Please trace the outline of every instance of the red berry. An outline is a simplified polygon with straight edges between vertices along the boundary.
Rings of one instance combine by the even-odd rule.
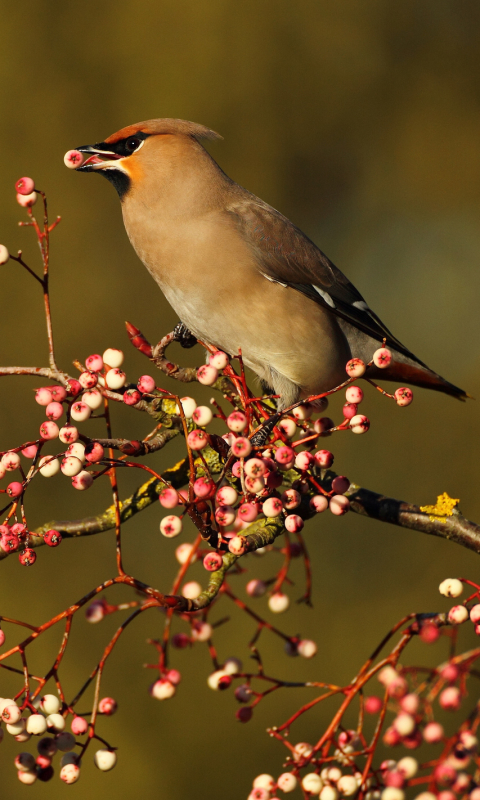
[[[62,536],[60,532],[53,529],[49,530],[44,536],[44,540],[47,545],[51,547],[57,547],[62,541]]]
[[[222,556],[218,553],[214,552],[206,555],[203,561],[203,564],[206,570],[213,572],[218,570],[222,566],[223,562]]]
[[[123,402],[130,406],[136,405],[142,398],[142,396],[138,389],[127,389],[123,395]]]
[[[23,177],[18,179],[15,184],[15,188],[18,193],[22,195],[29,195],[34,191],[35,187],[34,181],[29,177]]]
[[[23,485],[19,482],[11,482],[7,487],[7,493],[10,497],[14,499],[22,495],[23,490]]]
[[[246,723],[252,718],[253,714],[253,709],[249,706],[243,706],[237,710],[235,715],[237,719],[241,722]]]
[[[19,560],[22,565],[26,566],[30,566],[34,564],[37,558],[36,554],[34,550],[30,548],[26,548],[26,549],[22,551],[19,555]]]

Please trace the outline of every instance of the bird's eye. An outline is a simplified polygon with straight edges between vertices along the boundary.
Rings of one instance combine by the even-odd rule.
[[[125,141],[125,148],[128,153],[132,153],[136,150],[137,150],[140,145],[143,141],[138,137],[132,137]]]

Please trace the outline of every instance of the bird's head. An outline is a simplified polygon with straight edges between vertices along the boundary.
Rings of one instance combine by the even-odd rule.
[[[108,179],[116,188],[121,199],[131,188],[144,177],[146,167],[153,163],[158,164],[162,149],[174,140],[192,145],[202,139],[221,139],[220,135],[202,125],[183,120],[166,118],[145,121],[126,127],[111,135],[102,142],[91,145],[83,145],[67,153],[64,158],[66,166],[80,172],[98,172]]]

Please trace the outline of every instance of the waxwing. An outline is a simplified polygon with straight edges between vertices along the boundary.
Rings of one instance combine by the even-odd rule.
[[[221,139],[218,134],[199,124],[177,119],[154,119],[126,127],[97,144],[76,148],[81,154],[72,159],[78,172],[99,172],[115,186],[120,198],[126,231],[135,250],[188,330],[196,337],[232,355],[242,351],[244,362],[260,377],[262,384],[280,395],[279,408],[284,408],[300,399],[334,388],[346,379],[345,365],[350,358],[357,357],[368,363],[384,339],[393,356],[390,366],[380,371],[373,367],[367,375],[442,391],[463,400],[467,394],[432,371],[394,337],[347,278],[305,234],[280,213],[229,178],[202,146],[201,139]]]

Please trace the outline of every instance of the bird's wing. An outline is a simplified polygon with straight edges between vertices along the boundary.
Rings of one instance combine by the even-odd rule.
[[[297,290],[381,343],[385,339],[395,349],[425,367],[425,365],[396,339],[367,304],[361,294],[345,276],[309,238],[283,215],[254,196],[243,196],[228,204],[227,209],[245,240],[253,251],[260,271],[267,279]]]

